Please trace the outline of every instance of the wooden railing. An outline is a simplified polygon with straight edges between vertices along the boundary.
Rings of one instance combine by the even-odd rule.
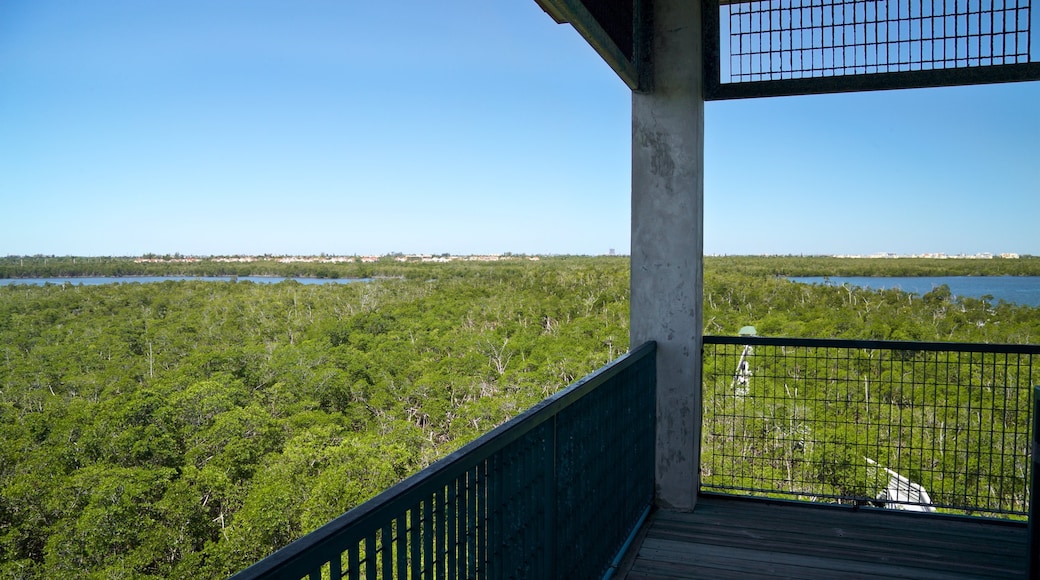
[[[271,578],[485,578],[596,578],[609,574],[649,510],[654,492],[655,345],[648,342],[362,505],[235,575],[236,579]]]

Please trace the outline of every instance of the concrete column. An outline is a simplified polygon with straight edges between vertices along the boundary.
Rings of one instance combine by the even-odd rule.
[[[703,118],[700,13],[701,2],[686,0],[653,0],[653,92],[633,93],[632,124],[631,345],[635,346],[647,340],[657,340],[657,386],[656,491],[658,506],[681,510],[693,510],[699,483],[701,400],[701,349],[703,338]]]

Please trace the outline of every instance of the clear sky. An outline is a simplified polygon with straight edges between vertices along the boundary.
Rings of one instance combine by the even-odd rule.
[[[256,0],[5,0],[0,3],[0,255],[281,254],[489,253],[628,254],[630,246],[630,92],[571,27],[557,25],[531,0],[403,0],[396,2]],[[1040,82],[1003,85],[719,102],[706,104],[705,253],[713,254],[955,253],[1006,252],[1040,255]]]

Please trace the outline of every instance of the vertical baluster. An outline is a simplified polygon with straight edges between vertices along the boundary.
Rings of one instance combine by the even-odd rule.
[[[487,551],[485,555],[488,571],[488,578],[496,579],[501,577],[502,561],[503,518],[504,516],[501,495],[504,463],[503,452],[500,451],[493,456],[489,465],[489,492],[487,510],[490,521],[489,535],[487,543]]]
[[[330,573],[330,580],[341,580],[342,576],[342,553],[338,553],[331,558],[329,563]],[[322,578],[319,574],[318,579]]]
[[[377,554],[376,532],[372,531],[365,537],[365,547],[366,551],[365,560],[365,568],[367,580],[378,580],[378,575],[377,563],[378,559]]]
[[[459,577],[457,565],[458,542],[457,531],[458,519],[457,515],[459,502],[458,501],[460,479],[466,478],[464,473],[448,483],[447,490],[446,521],[446,546],[447,550],[446,557],[446,566],[448,577],[455,578]]]
[[[473,572],[472,564],[474,549],[473,533],[474,527],[473,503],[475,494],[474,481],[475,468],[471,468],[463,475],[460,502],[461,506],[458,511],[460,520],[458,526],[460,541],[457,578],[464,579],[470,579]]]
[[[522,458],[523,488],[522,499],[523,505],[522,518],[519,524],[523,537],[523,549],[519,552],[520,560],[518,564],[525,574],[535,573],[541,577],[539,568],[532,570],[530,566],[538,566],[539,561],[535,535],[541,530],[536,529],[533,524],[537,521],[538,515],[537,495],[535,491],[536,476],[534,466],[534,459],[536,454],[537,432],[532,432],[525,443]]]
[[[480,462],[475,470],[474,485],[475,489],[473,511],[474,517],[473,522],[474,544],[473,554],[471,558],[471,568],[474,572],[474,577],[478,580],[483,580],[487,578],[487,571],[486,554],[488,537],[487,490],[486,472],[490,459]]]
[[[557,415],[550,420],[551,427],[548,431],[548,436],[543,448],[543,475],[542,500],[546,514],[542,538],[548,541],[548,545],[544,551],[548,559],[544,577],[551,578],[556,577],[559,542],[555,541],[557,525],[556,519],[557,515],[556,505],[557,491],[556,466],[557,430]]]
[[[528,464],[530,487],[528,495],[531,499],[531,504],[529,516],[530,522],[524,525],[531,540],[526,553],[533,554],[538,568],[536,573],[541,577],[548,578],[548,563],[550,556],[547,544],[549,537],[542,533],[543,525],[537,525],[544,522],[548,515],[548,509],[546,505],[547,498],[543,492],[542,486],[545,480],[545,474],[543,468],[545,452],[544,445],[547,436],[548,428],[544,427],[538,430],[543,434],[535,438],[529,454]]]
[[[618,467],[624,465],[624,469],[611,469],[608,459],[621,448],[610,441],[610,433],[606,428],[607,424],[621,427],[617,421],[621,418],[613,415],[612,410],[614,394],[614,378],[601,387],[596,397],[588,399],[581,407],[581,423],[589,434],[588,443],[582,456],[582,464],[598,464],[603,483],[590,489],[593,502],[595,517],[584,520],[597,528],[604,530],[602,539],[597,542],[585,542],[585,555],[595,562],[607,562],[605,547],[614,543],[617,535],[616,529],[624,515],[625,491],[619,488],[618,480],[628,465],[615,463]],[[608,505],[604,499],[608,497],[617,498],[616,505]]]
[[[624,470],[605,468],[609,463],[601,458],[598,462],[601,466],[600,470],[603,475],[603,483],[594,490],[594,502],[596,517],[593,523],[605,532],[602,541],[588,544],[588,554],[594,562],[607,562],[605,546],[614,544],[618,535],[617,528],[625,515],[623,507],[627,501],[625,492],[618,484]],[[586,463],[592,463],[596,457],[607,457],[618,448],[611,444],[609,432],[605,428],[606,424],[617,425],[620,418],[613,415],[614,384],[613,379],[601,387],[597,397],[587,404],[588,412],[583,412],[582,421],[594,439],[594,444],[589,446],[582,459]],[[617,505],[613,506],[605,505],[605,497],[617,497]]]
[[[447,550],[446,541],[447,532],[446,519],[448,508],[446,501],[447,490],[445,486],[441,486],[435,493],[435,526],[433,558],[434,558],[434,578],[445,578],[445,558]]]
[[[433,495],[431,494],[424,499],[422,503],[423,507],[423,519],[422,563],[423,577],[429,579],[434,578],[433,572],[434,550],[434,514]]]
[[[532,443],[528,440],[521,440],[517,469],[519,476],[516,480],[521,486],[516,492],[517,510],[517,516],[514,523],[515,531],[520,543],[518,549],[514,551],[515,561],[511,570],[522,571],[525,576],[531,571],[524,567],[529,565],[530,558],[528,555],[533,553],[530,524],[534,517],[534,509],[531,494],[532,487],[530,470],[532,451]]]
[[[404,510],[397,518],[397,531],[396,536],[393,541],[394,543],[397,561],[395,578],[402,580],[406,580],[408,573],[408,546],[407,541],[410,534],[407,518],[408,510]]]
[[[505,558],[506,566],[502,571],[507,577],[516,577],[516,555],[522,548],[523,539],[521,522],[524,498],[523,463],[522,446],[519,442],[514,444],[508,459],[507,468],[502,482],[503,486],[502,500],[504,513],[509,517],[503,518],[503,537],[504,545],[508,545],[511,549],[505,551]]]
[[[513,484],[509,494],[512,517],[510,523],[510,536],[516,541],[510,554],[512,558],[510,567],[506,572],[512,576],[517,576],[525,562],[527,554],[530,550],[530,541],[528,537],[528,523],[530,519],[530,477],[528,473],[529,465],[530,445],[528,441],[520,440],[516,445],[517,449],[514,460],[514,477],[509,480]]]
[[[497,536],[493,544],[496,578],[509,578],[512,572],[510,556],[515,552],[516,542],[514,519],[516,515],[514,494],[517,476],[516,459],[511,451],[503,454],[493,481],[495,488],[496,530]],[[506,550],[505,546],[507,542],[511,543],[510,550]]]
[[[382,528],[380,540],[381,560],[381,577],[389,579],[393,577],[393,549],[394,545],[393,536],[393,527],[392,520],[388,520]]]
[[[423,563],[422,560],[421,541],[422,537],[421,506],[421,502],[413,506],[409,511],[410,526],[409,532],[411,548],[410,549],[410,559],[409,563],[412,580],[419,580],[421,576]]]
[[[352,543],[348,548],[348,568],[347,572],[349,580],[359,580],[360,576],[360,563],[359,559],[360,545],[356,543]]]

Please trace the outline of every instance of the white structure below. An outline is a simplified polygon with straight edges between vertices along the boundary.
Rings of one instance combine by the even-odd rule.
[[[891,477],[885,489],[880,492],[877,499],[883,502],[886,509],[894,509],[918,512],[932,512],[936,511],[926,490],[919,484],[913,482],[896,472],[880,465],[870,458],[865,458],[869,464],[883,469]]]

